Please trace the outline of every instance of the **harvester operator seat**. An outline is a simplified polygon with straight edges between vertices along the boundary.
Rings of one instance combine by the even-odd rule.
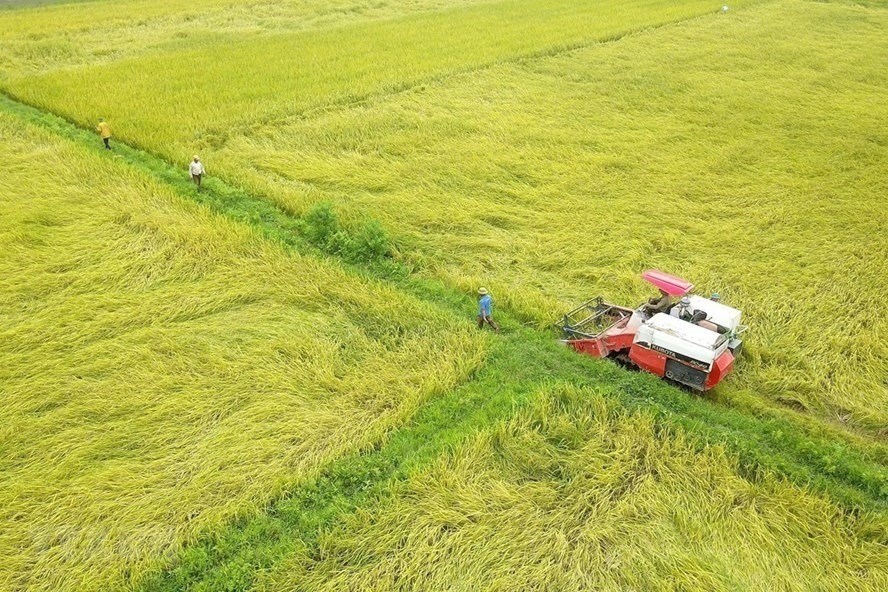
[[[703,326],[708,329],[716,331],[716,325],[707,321],[709,315],[704,311],[699,309],[694,310],[689,298],[685,296],[670,310],[670,315],[681,320],[697,325]]]
[[[651,297],[647,303],[642,306],[642,311],[648,315],[652,316],[658,313],[667,312],[672,305],[672,300],[668,293],[661,289],[659,296]]]

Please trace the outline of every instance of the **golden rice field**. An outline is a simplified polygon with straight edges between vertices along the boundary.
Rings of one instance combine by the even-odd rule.
[[[186,3],[169,0],[98,0],[67,3],[24,11],[0,11],[0,27],[5,32],[0,41],[0,77],[16,73],[34,73],[75,66],[109,63],[125,58],[201,47],[265,35],[314,29],[376,19],[392,18],[411,13],[467,4],[477,0],[328,0],[319,3],[308,0],[239,0],[235,2],[219,2],[215,0],[195,0]],[[23,4],[54,3],[54,0],[11,0]]]
[[[888,250],[884,203],[888,149],[884,92],[888,67],[888,12],[878,7],[790,0],[735,5],[726,15],[708,9],[710,3],[503,0],[408,12],[402,16],[325,24],[292,33],[248,36],[234,44],[193,39],[180,49],[72,68],[64,61],[36,76],[20,62],[4,84],[14,95],[88,125],[101,114],[111,119],[119,136],[179,162],[198,148],[217,173],[298,213],[319,200],[330,200],[354,216],[377,216],[398,239],[403,258],[465,290],[489,283],[501,304],[542,325],[579,300],[597,294],[632,305],[648,294],[636,274],[646,267],[660,267],[685,276],[743,310],[750,325],[746,357],[736,377],[717,395],[730,400],[763,399],[876,433],[888,425],[888,345],[883,338],[888,322],[878,306],[888,269],[879,253]],[[599,42],[696,14],[703,16],[604,43]]]
[[[888,590],[888,469],[888,317],[883,310],[888,274],[888,5],[882,0],[737,0],[725,14],[710,0],[122,0],[0,0],[0,439],[0,591],[345,590],[800,590]],[[653,266],[684,276],[742,310],[750,329],[735,373],[704,400],[617,369],[533,349],[560,312],[594,295],[632,306],[651,294],[637,274]],[[348,231],[374,218],[394,241],[393,262],[358,263],[312,244],[303,215],[327,201]],[[471,300],[479,285],[490,287],[505,331],[497,336],[475,332]],[[188,185],[183,166],[198,152],[210,173],[203,193]],[[99,116],[110,120],[115,150],[105,153],[91,133]],[[263,540],[263,518],[281,528]]]
[[[738,390],[878,431],[888,425],[888,318],[881,308],[888,269],[888,219],[884,197],[888,188],[888,102],[883,100],[888,76],[888,11],[788,0],[721,15],[714,15],[562,55],[502,65],[354,107],[307,118],[230,140],[214,159],[244,183],[294,209],[321,198],[379,215],[429,271],[467,290],[488,283],[502,302],[541,323],[549,322],[576,303],[596,294],[633,305],[650,293],[637,274],[650,266],[666,269],[695,281],[702,292],[716,291],[746,314],[748,353],[724,396]]]
[[[85,123],[103,116],[117,126],[117,136],[173,159],[223,144],[229,136],[252,133],[282,118],[404,89],[412,85],[458,71],[469,70],[527,54],[543,53],[604,40],[644,27],[699,14],[710,1],[635,0],[617,5],[608,0],[501,0],[497,2],[458,3],[438,11],[417,11],[398,18],[368,19],[349,25],[320,25],[297,33],[238,37],[238,41],[196,39],[185,47],[73,69],[64,60],[44,73],[35,74],[26,57],[12,60],[5,87],[26,101]],[[115,44],[101,45],[111,52]]]
[[[265,591],[360,591],[427,590],[548,591],[707,590],[861,592],[888,588],[888,554],[878,540],[885,527],[869,515],[850,519],[828,501],[769,476],[754,484],[737,476],[735,463],[726,451],[713,447],[701,453],[685,433],[664,431],[643,414],[627,415],[596,392],[559,384],[540,394],[536,406],[477,436],[413,478],[377,506],[356,514],[346,525],[323,534],[316,555],[295,554],[255,587]]]
[[[110,590],[138,577],[200,533],[218,528],[235,516],[255,510],[332,459],[378,443],[428,398],[453,387],[479,364],[485,345],[470,325],[382,285],[358,280],[332,265],[284,253],[243,229],[193,206],[145,176],[0,113],[0,252],[0,322],[0,382],[3,400],[0,421],[0,590]]]

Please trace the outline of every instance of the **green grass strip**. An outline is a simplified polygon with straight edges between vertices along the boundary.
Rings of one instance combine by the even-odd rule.
[[[762,410],[754,414],[716,404],[671,387],[650,375],[628,371],[609,363],[579,356],[555,343],[551,335],[525,327],[505,310],[498,313],[506,333],[495,341],[488,363],[467,384],[426,404],[408,425],[394,433],[385,445],[370,453],[348,457],[333,464],[316,479],[295,487],[287,496],[271,504],[265,513],[240,519],[223,532],[206,536],[171,560],[172,568],[146,580],[143,590],[239,590],[249,587],[258,571],[266,569],[301,545],[312,547],[319,531],[388,489],[392,479],[401,479],[477,429],[506,418],[548,381],[568,381],[575,384],[596,386],[630,409],[654,414],[664,426],[677,426],[694,435],[701,445],[722,444],[739,458],[743,474],[753,480],[764,471],[778,474],[801,486],[813,488],[845,506],[849,512],[866,511],[884,512],[888,507],[888,479],[882,446],[855,444],[833,429]],[[303,221],[267,202],[215,178],[207,180],[203,192],[196,192],[185,171],[143,151],[116,142],[109,157],[119,158],[220,214],[245,223],[288,248],[324,256],[302,236]],[[434,280],[417,277],[395,262],[385,261],[359,266],[342,263],[356,273],[391,282],[399,288],[456,313],[472,315],[473,299]],[[100,152],[102,146],[94,133],[0,95],[0,109]]]
[[[422,466],[486,425],[508,417],[518,408],[526,403],[539,385],[547,367],[545,357],[538,356],[533,343],[523,339],[520,331],[496,341],[486,366],[468,384],[428,403],[407,426],[396,432],[385,446],[372,452],[345,458],[333,464],[320,477],[294,489],[289,495],[271,505],[266,513],[244,518],[232,524],[226,531],[212,535],[185,550],[176,560],[174,568],[145,581],[141,589],[146,591],[201,590],[246,590],[253,584],[255,575],[298,549],[312,548],[320,531],[379,495],[386,495],[392,480],[406,479],[412,471]]]

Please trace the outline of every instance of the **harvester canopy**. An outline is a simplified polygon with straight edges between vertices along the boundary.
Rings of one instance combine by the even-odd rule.
[[[640,274],[642,278],[673,297],[682,297],[693,289],[694,285],[681,278],[666,273],[658,270],[648,270]]]

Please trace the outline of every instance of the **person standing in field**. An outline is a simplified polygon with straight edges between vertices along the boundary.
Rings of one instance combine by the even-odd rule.
[[[486,322],[495,332],[499,332],[499,328],[492,318],[492,299],[486,288],[482,287],[478,290],[479,297],[478,328],[481,330]]]
[[[198,156],[195,155],[189,167],[190,174],[192,179],[197,187],[198,191],[200,190],[201,186],[202,178],[205,173],[205,169]]]
[[[99,132],[102,139],[105,147],[107,150],[111,150],[110,141],[112,134],[110,125],[102,118],[100,118],[96,129]]]

